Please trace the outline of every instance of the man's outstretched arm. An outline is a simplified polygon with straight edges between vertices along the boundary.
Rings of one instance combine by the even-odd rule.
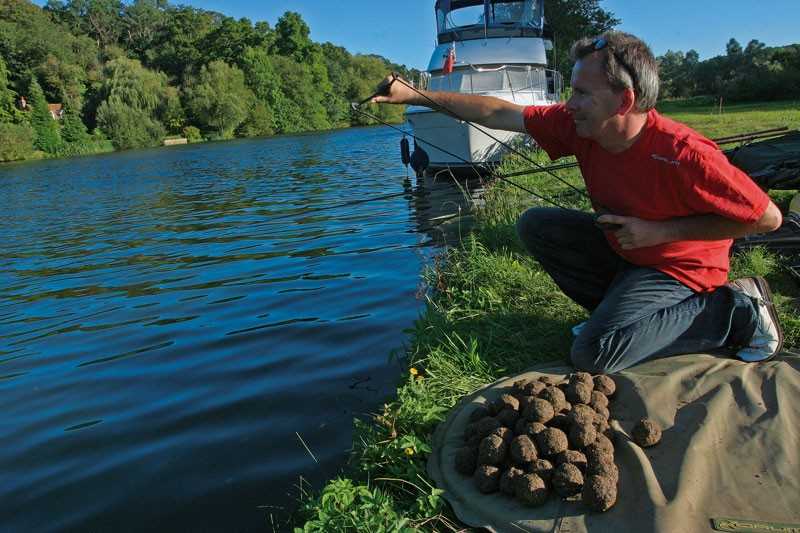
[[[378,86],[378,92],[386,91],[386,95],[373,97],[372,102],[424,106],[447,112],[459,119],[473,122],[494,129],[522,132],[526,132],[523,117],[524,106],[519,105],[494,97],[445,92],[420,90],[409,87],[409,83],[401,78],[395,79],[390,75]]]

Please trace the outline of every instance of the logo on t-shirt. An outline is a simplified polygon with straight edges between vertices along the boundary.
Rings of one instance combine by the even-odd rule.
[[[680,164],[679,160],[670,159],[666,157],[655,154],[651,154],[652,159],[671,164],[672,165],[679,166]]]

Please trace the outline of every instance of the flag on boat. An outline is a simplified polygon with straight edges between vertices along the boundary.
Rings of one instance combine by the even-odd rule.
[[[453,43],[448,52],[444,57],[445,59],[444,64],[442,69],[444,74],[450,74],[453,70],[456,59],[455,44]]]

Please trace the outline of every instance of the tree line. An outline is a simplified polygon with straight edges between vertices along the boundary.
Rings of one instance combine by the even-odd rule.
[[[389,70],[414,79],[420,73],[376,55],[353,55],[341,46],[311,41],[309,27],[298,13],[286,12],[272,29],[268,23],[233,18],[214,12],[170,3],[166,0],[49,0],[43,9],[25,0],[0,0],[0,160],[22,159],[33,155],[89,153],[112,147],[122,149],[158,145],[168,135],[185,136],[191,141],[292,133],[370,124],[369,120],[350,114],[348,103],[366,98]],[[402,121],[402,109],[392,106],[375,106],[370,112],[392,123]],[[47,103],[63,103],[63,119],[57,122],[51,119]],[[21,96],[28,107],[21,110]]]
[[[711,96],[729,101],[748,101],[790,99],[800,98],[800,43],[777,47],[769,47],[757,40],[752,40],[743,48],[737,40],[732,38],[726,44],[726,54],[700,61],[698,53],[693,49],[685,53],[670,51],[659,57],[662,98],[683,98],[701,96]]]

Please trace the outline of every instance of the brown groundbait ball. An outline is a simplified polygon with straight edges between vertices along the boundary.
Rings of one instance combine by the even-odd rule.
[[[593,379],[590,373],[586,372],[578,372],[570,374],[569,379],[569,384],[578,383],[583,383],[587,385],[590,389],[594,389],[594,384]]]
[[[595,427],[591,424],[579,424],[577,425],[573,425],[570,430],[568,439],[573,448],[582,449],[595,441],[597,437],[597,433]]]
[[[509,408],[517,411],[519,407],[519,400],[510,394],[502,394],[499,398],[489,403],[488,407],[490,414],[494,416],[503,410]]]
[[[598,405],[608,409],[609,402],[608,397],[602,393],[594,389],[591,394],[591,398],[589,404],[589,406],[596,410]]]
[[[470,422],[476,422],[486,417],[490,416],[488,409],[485,405],[481,405],[474,409],[471,413],[469,419]]]
[[[523,419],[520,419],[515,426],[515,433],[518,435],[527,435],[533,437],[547,427],[543,424],[538,422],[529,422]]]
[[[516,380],[512,385],[512,393],[523,393],[524,395],[525,388],[531,381],[530,379],[526,379],[522,378],[524,379]]]
[[[586,470],[587,475],[597,475],[611,479],[616,483],[619,478],[619,470],[613,460],[610,456],[603,456],[601,462],[591,463],[593,462],[588,463]]]
[[[538,397],[551,403],[553,408],[556,413],[561,411],[566,404],[566,398],[563,392],[555,386],[549,386],[541,391]]]
[[[476,448],[470,447],[462,447],[457,450],[455,456],[455,468],[457,472],[467,476],[472,476],[477,466],[477,462],[478,452]]]
[[[568,497],[580,492],[582,488],[584,480],[581,472],[577,466],[569,463],[561,463],[554,471],[552,477],[552,485],[556,492],[563,497]]]
[[[539,398],[535,398],[528,406],[523,414],[523,418],[531,422],[535,422],[546,423],[552,419],[555,414],[554,406],[546,400]]]
[[[567,401],[562,408],[561,413],[567,414],[573,409],[573,405],[569,402]]]
[[[485,494],[493,493],[498,490],[501,473],[500,469],[494,466],[486,465],[479,465],[475,471],[473,478],[479,491]]]
[[[520,413],[516,410],[508,408],[505,408],[496,415],[497,420],[504,426],[510,428],[514,426],[520,417]]]
[[[581,471],[585,471],[587,466],[587,457],[582,453],[575,450],[565,450],[557,455],[555,459],[557,465],[568,463],[572,464],[579,468]]]
[[[501,423],[497,419],[493,417],[486,417],[475,423],[474,428],[474,433],[481,440],[492,433],[497,428],[501,427]]]
[[[533,400],[537,399],[536,396],[530,395],[524,395],[519,400],[519,413],[523,413],[533,401]]]
[[[566,399],[573,404],[590,404],[592,389],[586,384],[582,382],[573,382],[568,385],[566,392]]]
[[[550,456],[554,456],[568,448],[568,440],[566,435],[562,430],[555,428],[547,428],[536,435],[537,443],[537,447],[541,455],[546,457]]]
[[[481,465],[499,465],[506,457],[508,446],[502,438],[496,435],[490,435],[483,439],[480,444],[478,458],[478,463]]]
[[[603,421],[607,422],[610,416],[610,412],[607,408],[600,406],[593,410],[595,411],[595,423],[599,423]]]
[[[632,431],[633,440],[641,447],[647,447],[652,446],[660,442],[662,434],[661,428],[652,420],[648,418],[643,418],[637,422]]]
[[[581,404],[575,404],[567,416],[571,425],[579,425],[590,424],[594,422],[597,416],[595,411],[587,405]]]
[[[536,460],[538,456],[536,448],[530,437],[526,435],[521,435],[516,437],[511,441],[510,448],[510,454],[511,458],[515,463],[520,464],[529,463]]]
[[[529,469],[530,473],[536,474],[541,478],[547,483],[551,482],[550,481],[555,467],[551,462],[545,459],[538,459],[529,464]]]
[[[532,381],[526,386],[524,390],[525,390],[526,394],[533,396],[538,396],[539,393],[546,388],[546,384],[540,381]]]
[[[515,479],[515,494],[518,500],[524,504],[530,506],[536,506],[544,504],[548,497],[548,493],[545,482],[537,474],[525,474]]]
[[[609,429],[610,431],[610,426],[607,420],[603,419],[597,420],[594,421],[594,425],[598,434],[602,434],[608,437]]]
[[[507,427],[499,427],[492,432],[491,435],[495,435],[501,437],[508,445],[515,436],[513,431]]]
[[[549,386],[557,384],[560,380],[560,379],[553,376],[547,375],[543,375],[539,377],[539,381]]]
[[[610,397],[614,395],[616,388],[615,381],[614,383],[613,379],[606,375],[598,375],[593,378],[594,388],[595,389],[607,396]]]
[[[568,414],[559,413],[550,420],[547,425],[554,428],[560,429],[566,433],[571,426],[570,420]]]
[[[585,480],[582,493],[582,501],[594,511],[604,512],[611,508],[616,503],[617,497],[617,486],[614,480],[602,476],[592,475]]]
[[[513,497],[515,494],[515,486],[516,478],[525,474],[525,472],[518,468],[512,467],[502,473],[499,483],[499,489],[501,493]]]

